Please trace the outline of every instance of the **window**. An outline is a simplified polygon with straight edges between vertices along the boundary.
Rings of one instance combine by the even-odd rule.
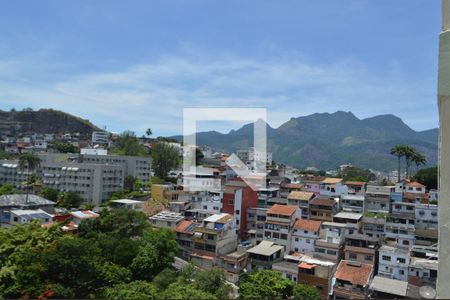
[[[310,244],[308,243],[310,243],[310,239],[306,239],[306,243]]]
[[[404,240],[402,244],[405,245],[409,245],[410,244],[408,240]]]
[[[349,259],[352,260],[357,260],[357,255],[354,253],[350,253],[349,255]]]
[[[308,234],[308,231],[306,230],[303,231],[305,232],[303,233]]]
[[[404,270],[399,270],[399,274],[402,275],[404,275]]]
[[[391,261],[391,257],[390,256],[382,255],[382,260],[387,261]]]
[[[279,238],[286,240],[287,239],[287,235],[285,234],[281,234],[281,237]]]
[[[332,255],[336,255],[337,253],[337,251],[333,250],[327,250],[327,254]]]
[[[295,242],[298,242],[300,240],[297,238],[295,238]]]
[[[240,214],[240,210],[236,210],[236,215],[239,215]]]
[[[405,264],[406,263],[406,259],[404,258],[398,258],[397,261],[399,263]]]
[[[239,220],[236,220],[236,224],[239,225]]]
[[[273,233],[273,238],[279,238],[279,233]]]
[[[366,261],[372,261],[373,260],[373,256],[371,255],[366,255],[365,258]]]
[[[321,248],[316,248],[316,252],[321,253],[325,253],[325,249]]]

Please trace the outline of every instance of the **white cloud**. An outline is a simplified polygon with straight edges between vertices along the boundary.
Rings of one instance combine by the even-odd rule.
[[[292,54],[265,61],[228,55],[212,58],[202,54],[200,55],[166,56],[151,62],[146,62],[120,70],[105,72],[89,72],[74,74],[64,73],[64,67],[30,61],[0,62],[0,107],[49,107],[66,111],[89,119],[100,126],[106,125],[110,130],[117,131],[128,129],[143,133],[147,127],[153,127],[155,134],[181,134],[182,113],[183,107],[266,107],[270,125],[277,127],[290,118],[317,112],[332,112],[338,110],[352,111],[359,117],[369,117],[377,114],[392,113],[401,117],[414,128],[424,129],[438,125],[434,96],[434,82],[419,82],[411,80],[413,76],[403,73],[398,65],[386,67],[386,71],[381,74],[372,73],[365,65],[350,59],[339,61],[333,64],[312,64],[299,55]],[[51,80],[43,80],[48,76],[40,76],[40,71],[45,72],[50,70],[62,73],[61,80],[52,75]]]

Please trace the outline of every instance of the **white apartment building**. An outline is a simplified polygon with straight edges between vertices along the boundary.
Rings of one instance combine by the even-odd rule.
[[[410,259],[408,251],[400,248],[384,245],[379,249],[378,271],[378,275],[383,277],[405,281],[409,280],[408,279]]]
[[[438,229],[438,207],[437,205],[427,204],[416,204],[415,209],[415,225],[416,229]]]
[[[325,178],[320,184],[319,189],[320,187],[320,195],[322,195],[332,197],[339,197],[344,194],[348,194],[348,187],[344,184],[343,183],[343,179],[339,178]]]
[[[390,205],[390,197],[391,193],[395,192],[395,186],[380,186],[368,185],[366,189],[365,198],[364,209],[365,211],[374,212],[389,213]]]
[[[346,224],[330,222],[323,222],[320,229],[319,238],[315,244],[314,256],[319,258],[328,260],[338,263],[342,255],[343,245],[345,240]]]
[[[340,204],[343,211],[353,212],[358,213],[363,213],[364,211],[364,206],[365,196],[363,195],[357,195],[345,194],[341,196]]]
[[[318,238],[319,240],[320,226],[322,222],[313,220],[308,220],[300,219],[295,222],[293,229],[291,243],[291,248],[290,246],[291,251],[298,252],[304,254],[308,254],[312,255],[314,251],[315,243]]]
[[[113,192],[123,188],[124,176],[124,171],[122,166],[114,165],[109,165],[82,163],[46,163],[41,165],[39,174],[44,185],[62,191],[69,191],[77,193],[86,202],[98,205],[109,198]]]

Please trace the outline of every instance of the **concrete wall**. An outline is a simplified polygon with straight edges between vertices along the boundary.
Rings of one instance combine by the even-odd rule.
[[[450,293],[450,286],[448,283],[450,276],[450,183],[450,0],[443,0],[442,12],[443,22],[442,31],[440,35],[439,50],[438,92],[438,96],[440,120],[440,138],[439,171],[439,187],[440,191],[439,202],[439,261],[439,273],[437,284],[437,298],[446,298]]]

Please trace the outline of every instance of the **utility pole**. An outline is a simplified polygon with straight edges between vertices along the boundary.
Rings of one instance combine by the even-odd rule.
[[[439,258],[437,287],[437,298],[450,298],[450,286],[449,282],[450,278],[450,0],[442,0],[442,29],[439,39],[439,58],[438,81],[438,99],[440,123],[439,162],[439,207],[438,211],[439,225]]]

